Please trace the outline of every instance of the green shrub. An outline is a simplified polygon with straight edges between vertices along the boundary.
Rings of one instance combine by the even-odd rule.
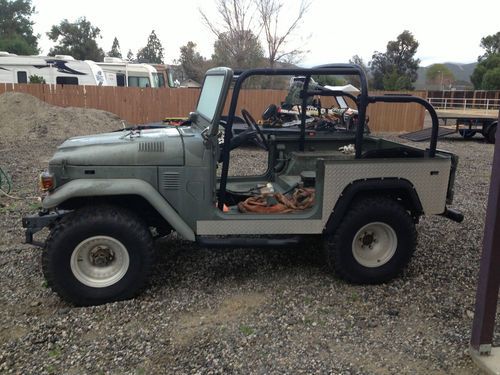
[[[36,75],[30,75],[29,78],[29,83],[33,83],[46,84],[46,82],[44,78],[40,76]]]

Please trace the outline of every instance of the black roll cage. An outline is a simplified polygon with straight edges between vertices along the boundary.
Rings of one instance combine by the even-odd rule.
[[[428,157],[435,157],[438,137],[438,117],[432,105],[425,99],[409,95],[396,95],[374,96],[368,95],[368,88],[366,74],[360,66],[355,64],[328,64],[309,68],[286,68],[282,69],[260,68],[235,72],[235,81],[225,128],[224,141],[221,158],[222,164],[218,201],[218,208],[222,210],[225,198],[229,167],[230,151],[230,143],[232,136],[232,128],[235,116],[238,98],[244,81],[249,77],[258,75],[273,76],[289,75],[294,76],[304,76],[305,80],[300,95],[302,101],[299,146],[299,151],[304,151],[305,147],[307,99],[312,96],[318,95],[327,96],[346,95],[356,102],[358,113],[358,123],[362,126],[357,126],[355,136],[355,159],[361,158],[367,107],[372,103],[382,102],[389,103],[416,103],[425,107],[431,116],[432,122],[432,129]],[[330,90],[309,90],[309,83],[312,75],[354,75],[360,77],[360,94],[356,97],[347,93]]]

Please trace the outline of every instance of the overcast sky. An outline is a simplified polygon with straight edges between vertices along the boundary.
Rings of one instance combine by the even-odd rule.
[[[359,55],[368,63],[374,51],[385,52],[388,41],[393,40],[404,30],[412,32],[420,44],[416,56],[421,59],[423,67],[438,62],[473,62],[483,53],[479,45],[481,38],[500,31],[500,0],[457,1],[421,0],[417,1],[363,0],[352,1],[322,0],[312,0],[312,5],[299,31],[291,44],[299,42],[304,50],[310,50],[300,65],[347,62],[353,55]],[[190,40],[196,43],[201,54],[209,59],[213,50],[214,37],[202,22],[198,9],[202,8],[207,13],[215,18],[215,3],[210,0],[196,0],[162,1],[144,0],[129,2],[121,0],[67,0],[63,1],[49,0],[32,0],[38,12],[34,17],[34,31],[42,36],[39,43],[43,53],[47,54],[53,43],[45,36],[52,26],[65,18],[72,22],[84,15],[94,25],[101,29],[100,47],[109,52],[114,36],[118,38],[124,56],[130,48],[136,55],[137,50],[145,46],[150,32],[154,29],[165,49],[165,62],[170,63],[179,57],[179,48]],[[289,13],[282,16],[284,26],[298,7],[299,0],[283,0]]]

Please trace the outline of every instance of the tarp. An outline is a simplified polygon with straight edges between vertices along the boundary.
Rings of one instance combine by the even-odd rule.
[[[360,91],[359,89],[354,86],[350,84],[348,84],[344,86],[333,86],[325,85],[324,87],[327,89],[334,91],[342,91],[348,93],[359,93]]]

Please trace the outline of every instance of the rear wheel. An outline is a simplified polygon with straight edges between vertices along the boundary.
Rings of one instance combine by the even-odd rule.
[[[459,129],[459,133],[463,138],[468,139],[472,138],[476,133],[476,131],[472,129]]]
[[[486,138],[488,142],[494,144],[495,142],[496,133],[497,129],[497,123],[493,123],[495,124],[490,125],[487,131]]]
[[[94,305],[131,298],[137,294],[146,283],[153,263],[153,244],[149,229],[138,217],[125,210],[107,206],[105,207],[88,207],[67,215],[54,227],[49,236],[42,257],[43,271],[49,286],[65,300],[79,306]]]
[[[346,215],[333,235],[328,238],[326,246],[328,263],[341,278],[354,283],[379,283],[388,281],[398,275],[408,264],[415,250],[416,244],[416,232],[414,223],[408,212],[398,203],[391,199],[382,197],[380,198],[366,198],[356,202]]]

